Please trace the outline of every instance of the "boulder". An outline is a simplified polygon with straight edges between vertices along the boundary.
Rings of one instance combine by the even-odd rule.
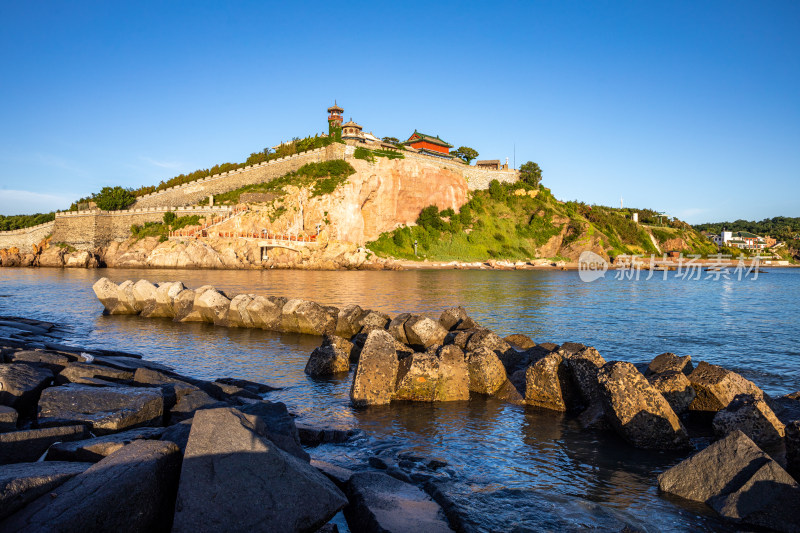
[[[527,405],[558,411],[566,411],[573,405],[575,393],[573,391],[567,366],[564,362],[564,352],[559,351],[549,353],[529,366],[524,372],[524,383],[519,389],[524,392],[523,396]],[[512,382],[523,381],[516,374]]]
[[[696,396],[696,394],[687,376],[683,372],[676,370],[672,370],[654,374],[647,375],[647,379],[654,388],[661,393],[670,405],[675,413],[680,415],[688,411],[690,405]]]
[[[243,379],[226,377],[227,378],[218,378],[213,383],[217,383],[235,386],[255,394],[260,395],[273,391],[280,390],[280,388],[273,387],[268,385]]]
[[[193,419],[187,419],[165,428],[160,440],[172,442],[176,444],[180,450],[181,455],[183,456],[187,445]]]
[[[797,392],[772,399],[765,398],[777,416],[785,425],[797,420],[800,420],[800,392]]]
[[[246,310],[253,323],[253,326],[272,331],[281,331],[281,323],[282,309],[287,302],[286,298],[272,297],[255,296],[252,301],[248,304]]]
[[[254,327],[253,321],[247,309],[247,308],[254,299],[254,295],[240,294],[231,299],[229,309],[227,315],[227,320],[226,325],[229,327],[240,327],[249,328]]]
[[[69,384],[47,389],[43,392],[39,404],[39,424],[46,424],[58,421],[71,421],[90,425],[95,434],[102,435],[130,428],[152,425],[161,425],[163,417],[164,401],[161,389],[153,388],[116,386],[112,387],[94,387],[86,385]]]
[[[99,378],[108,381],[127,381],[133,379],[134,373],[130,371],[116,369],[104,366],[86,363],[69,363],[65,369],[60,372],[56,378],[57,382],[62,383],[70,382],[75,383],[82,383],[84,379]]]
[[[104,436],[81,440],[54,443],[48,450],[46,461],[75,461],[91,463],[97,462],[136,440],[146,439],[155,440],[159,439],[164,432],[164,428],[144,427]]]
[[[502,339],[511,346],[520,350],[527,350],[532,348],[536,346],[536,343],[529,337],[525,335],[521,334],[513,334]]]
[[[133,284],[131,291],[133,298],[135,310],[140,313],[149,303],[156,302],[157,286],[146,280],[139,280]]]
[[[0,432],[16,431],[17,426],[18,414],[16,410],[10,407],[4,405],[0,405]]]
[[[309,463],[325,475],[340,489],[344,489],[354,473],[354,471],[323,461],[312,459]]]
[[[418,532],[433,533],[443,533],[452,531],[440,506],[421,490],[415,486],[396,479],[386,474],[378,472],[364,472],[354,474],[350,477],[346,491],[350,502],[344,511],[350,531],[370,531],[392,533]]]
[[[336,326],[336,315],[339,313],[331,313],[317,303],[305,300],[297,299],[292,299],[287,301],[282,310],[281,323],[282,327],[282,331],[320,336],[334,333]]]
[[[103,277],[93,284],[93,291],[104,307],[103,313],[111,315],[118,314],[135,314],[135,309],[124,302],[120,302],[118,292],[119,286],[107,278]]]
[[[508,351],[512,350],[511,346],[496,334],[488,329],[482,328],[476,330],[469,337],[465,348],[465,352],[470,352],[482,347],[488,348],[496,353],[497,355],[502,357]],[[459,341],[454,343],[459,346]],[[472,330],[465,330],[468,332]]]
[[[507,380],[507,376],[503,365],[495,352],[487,347],[481,346],[474,350],[467,353],[466,355],[469,377],[469,387],[470,391],[486,395],[493,395]]]
[[[395,340],[387,331],[380,329],[375,329],[369,333],[360,354],[357,368],[354,376],[350,394],[351,402],[356,406],[389,404],[394,393],[399,364],[395,344]]]
[[[796,504],[800,496],[800,487],[782,468],[740,431],[737,430],[658,476],[659,490],[689,500],[706,503],[723,516],[747,524],[783,531],[797,531],[797,526],[800,522],[800,507]]]
[[[399,342],[403,344],[409,344],[409,341],[405,331],[405,323],[413,316],[408,313],[402,313],[391,320],[386,330]]]
[[[335,333],[338,336],[346,339],[350,339],[360,331],[362,326],[361,321],[365,313],[363,309],[357,305],[350,305],[339,310],[337,318]]]
[[[793,475],[795,479],[800,480],[800,421],[796,420],[786,425],[785,430],[785,444],[787,468],[788,472]]]
[[[169,420],[172,424],[194,417],[197,411],[207,409],[222,407],[226,407],[230,404],[217,400],[202,390],[190,390],[184,389],[185,393],[176,395],[176,402],[169,412]]]
[[[0,364],[0,405],[5,405],[13,408],[21,412],[28,413],[34,411],[42,391],[53,382],[53,373],[47,369],[25,364],[13,364]]]
[[[305,367],[305,373],[312,376],[324,376],[349,372],[350,366],[350,354],[352,350],[352,343],[339,337],[325,335],[321,346],[315,349],[312,353]]]
[[[694,369],[690,355],[682,356],[678,356],[673,353],[666,352],[656,356],[650,363],[645,373],[647,376],[655,374],[659,374],[664,372],[675,371],[689,375]]]
[[[361,327],[360,332],[368,333],[374,329],[385,330],[387,327],[391,319],[387,314],[371,310],[365,310],[360,321]]]
[[[85,425],[72,425],[47,428],[0,433],[0,464],[36,461],[55,442],[86,439],[90,436]]]
[[[716,412],[724,408],[739,394],[750,394],[759,399],[764,399],[763,392],[753,383],[734,372],[703,361],[694,369],[688,377],[696,393],[696,397],[689,406],[691,411]]]
[[[451,331],[448,335],[445,340],[445,344],[452,344],[456,346],[465,351],[470,338],[479,330],[475,328],[474,329],[462,330]]]
[[[649,449],[684,449],[690,446],[687,432],[669,404],[659,392],[651,386],[644,376],[629,362],[609,362],[598,371],[598,381],[606,417],[621,436],[637,447]]]
[[[0,522],[39,497],[50,492],[76,475],[80,474],[90,467],[91,463],[67,462],[34,462],[30,463],[19,463],[0,466]]]
[[[177,446],[169,442],[138,440],[126,446],[29,504],[0,524],[0,529],[11,532],[24,531],[53,531],[82,533],[89,530],[125,532],[144,531],[167,531],[171,522],[181,460]]]
[[[202,316],[199,310],[195,311],[194,306],[196,295],[195,291],[188,289],[184,289],[177,294],[173,300],[173,307],[174,321],[179,322],[192,322],[203,321]]]
[[[569,353],[563,352],[564,361],[571,373],[571,377],[578,395],[582,401],[583,405],[588,406],[602,402],[597,376],[599,370],[606,362],[596,349],[592,347],[588,347],[575,353]]]
[[[568,354],[572,354],[577,353],[585,349],[587,347],[580,343],[570,342],[566,342],[561,345],[558,349]],[[550,351],[555,351],[554,349]]]
[[[442,346],[438,351],[439,367],[439,384],[436,391],[435,401],[457,401],[468,400],[470,391],[469,386],[469,368],[463,351],[456,346],[452,345]]]
[[[283,403],[279,402],[260,401],[239,408],[241,412],[259,418],[262,424],[258,426],[259,434],[266,437],[282,450],[306,462],[310,459],[308,453],[302,448],[300,434],[293,418]]]
[[[28,364],[48,369],[54,374],[61,372],[69,363],[82,361],[85,359],[81,356],[64,353],[56,353],[48,351],[36,350],[18,350],[7,355],[7,362],[12,363],[21,363]]]
[[[134,282],[131,280],[127,280],[119,284],[117,290],[118,310],[121,312],[116,312],[112,314],[138,314],[139,310],[136,309],[136,300],[133,292]]]
[[[195,297],[193,309],[201,315],[203,321],[219,325],[225,325],[227,322],[227,316],[230,305],[230,300],[221,292],[212,288],[199,293]]]
[[[449,331],[458,330],[466,330],[476,328],[477,324],[469,317],[465,309],[461,306],[445,309],[439,318],[439,322],[443,328]]]
[[[154,299],[147,301],[141,311],[140,316],[151,318],[175,318],[175,313],[174,300],[186,287],[180,282],[164,282],[158,284],[155,292]]]
[[[412,316],[405,322],[404,327],[405,333],[408,340],[407,344],[415,349],[423,351],[434,345],[442,345],[448,332],[439,323],[429,318],[420,316]]]
[[[724,408],[717,412],[713,419],[713,428],[718,437],[722,437],[735,430],[740,430],[759,446],[767,446],[780,443],[783,439],[785,433],[784,424],[779,421],[772,410],[763,399],[757,399],[750,395],[738,395]]]
[[[198,412],[193,423],[182,466],[173,529],[175,533],[224,530],[233,531],[266,531],[275,532],[314,531],[329,521],[347,502],[340,490],[313,466],[282,451],[258,433],[256,420],[229,407]]]
[[[303,424],[298,424],[297,429],[300,441],[304,446],[318,446],[322,444],[334,443],[339,444],[347,442],[357,435],[361,433],[358,429],[338,427],[329,427],[311,426]]]
[[[436,355],[425,353],[415,353],[399,361],[397,376],[397,384],[394,396],[395,400],[430,402],[436,401],[440,376],[439,359]]]
[[[526,405],[525,399],[515,384],[515,381],[519,383],[522,382],[523,384],[520,388],[524,391],[524,377],[525,371],[523,370],[517,373],[516,377],[512,376],[501,385],[493,395],[493,397],[499,400],[516,405]]]

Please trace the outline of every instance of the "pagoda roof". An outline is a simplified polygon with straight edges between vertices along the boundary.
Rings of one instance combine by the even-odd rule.
[[[341,113],[344,111],[344,110],[335,103],[334,106],[329,107],[327,110],[330,113],[335,111]]]
[[[409,144],[413,142],[417,142],[426,141],[436,145],[443,146],[449,148],[454,146],[444,141],[438,136],[434,136],[422,133],[415,130],[414,132],[404,144]],[[415,135],[420,138],[411,140]]]
[[[354,127],[360,129],[362,129],[362,126],[356,123],[351,119],[349,119],[351,120],[342,125],[342,127]]]

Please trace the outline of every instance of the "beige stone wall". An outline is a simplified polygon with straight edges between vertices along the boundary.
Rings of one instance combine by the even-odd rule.
[[[29,253],[33,251],[33,245],[38,244],[48,235],[53,232],[55,222],[51,221],[43,224],[23,229],[0,232],[0,249],[9,248],[18,248],[21,252]]]
[[[101,211],[97,210],[57,213],[53,233],[52,242],[68,244],[78,249],[89,249],[99,246],[105,246],[114,241],[121,241],[131,236],[130,227],[135,224],[142,225],[147,222],[161,222],[165,212],[172,211],[179,217],[195,215],[219,215],[229,213],[233,208],[228,206],[216,207],[205,207],[195,206],[172,208],[166,207],[138,209],[119,211]]]
[[[139,197],[133,208],[161,207],[165,206],[174,207],[192,205],[209,196],[219,194],[240,188],[247,185],[271,181],[297,169],[308,163],[343,158],[345,146],[337,142],[332,145],[264,163],[209,177],[189,183]]]

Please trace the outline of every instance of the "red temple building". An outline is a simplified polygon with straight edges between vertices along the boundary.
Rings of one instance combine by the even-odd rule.
[[[420,151],[421,152],[439,156],[449,156],[449,149],[454,147],[437,136],[436,137],[415,131],[404,144]]]

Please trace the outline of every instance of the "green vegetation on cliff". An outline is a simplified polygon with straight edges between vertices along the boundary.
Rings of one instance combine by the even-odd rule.
[[[51,212],[52,213],[40,213],[29,215],[14,215],[8,216],[0,215],[0,231],[7,231],[26,228],[52,221],[55,219],[55,214]]]
[[[375,162],[375,157],[384,157],[390,159],[403,159],[406,157],[401,152],[387,149],[378,149],[372,150],[362,147],[357,147],[354,152],[354,158],[364,160],[371,162]]]
[[[158,237],[163,241],[167,240],[169,232],[181,229],[187,226],[199,225],[201,217],[198,215],[194,215],[181,217],[177,217],[171,212],[166,212],[164,218],[165,222],[148,222],[143,225],[132,225],[131,230],[132,236],[138,239],[151,236]]]
[[[613,257],[624,254],[659,254],[650,237],[650,230],[660,247],[667,244],[686,253],[710,254],[716,252],[716,247],[687,227],[664,227],[651,229],[636,223],[619,210],[602,206],[591,206],[576,202],[560,202],[545,188],[536,188],[525,183],[505,185],[493,180],[488,190],[474,192],[471,199],[456,213],[452,210],[439,211],[435,206],[429,206],[420,213],[416,226],[400,228],[383,234],[367,246],[378,255],[414,260],[414,241],[418,242],[417,259],[445,261],[484,261],[488,259],[524,260],[540,257],[575,257],[586,248],[601,252]]]
[[[332,193],[336,188],[346,182],[348,177],[356,172],[352,165],[343,160],[333,160],[322,162],[305,164],[296,171],[292,172],[268,182],[248,185],[241,188],[214,196],[215,204],[221,205],[226,204],[234,205],[238,203],[242,193],[272,193],[277,197],[285,194],[284,187],[291,185],[299,188],[313,186],[312,197],[319,196]],[[199,205],[206,205],[209,201],[205,199]]]

